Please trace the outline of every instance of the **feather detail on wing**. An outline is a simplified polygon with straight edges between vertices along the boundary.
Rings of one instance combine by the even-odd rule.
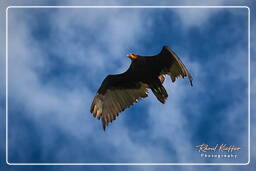
[[[193,81],[191,74],[190,74],[185,66],[178,56],[172,50],[166,46],[164,46],[161,52],[160,52],[162,60],[164,61],[163,65],[164,65],[161,70],[160,74],[168,74],[171,78],[171,79],[173,83],[176,79],[176,78],[180,77],[185,78],[183,77],[188,77],[189,80],[192,87],[192,79]]]
[[[135,103],[142,98],[148,97],[147,96],[147,84],[142,83],[138,83],[140,87],[132,88],[109,88],[104,92],[106,93],[102,94],[98,92],[93,101],[91,107],[91,112],[95,118],[96,117],[102,120],[103,129],[105,130],[106,126],[111,122],[116,119],[120,112],[129,107]]]

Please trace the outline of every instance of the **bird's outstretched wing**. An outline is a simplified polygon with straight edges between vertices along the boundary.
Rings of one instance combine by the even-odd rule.
[[[176,79],[176,78],[180,77],[185,78],[183,77],[188,77],[189,80],[192,87],[192,79],[193,81],[191,74],[190,74],[185,66],[178,56],[168,47],[166,46],[164,46],[160,53],[157,55],[152,57],[154,60],[153,65],[158,65],[156,66],[151,66],[152,68],[156,68],[158,71],[159,75],[163,75],[168,74],[171,78],[171,79],[173,83]]]
[[[93,101],[91,105],[91,112],[95,118],[96,117],[102,120],[103,129],[105,130],[106,126],[111,122],[116,119],[120,112],[129,107],[139,100],[139,99],[147,97],[147,88],[148,88],[147,84],[145,84],[141,82],[129,82],[129,79],[125,78],[123,78],[127,76],[124,74],[120,74],[116,75],[110,75],[105,78]]]

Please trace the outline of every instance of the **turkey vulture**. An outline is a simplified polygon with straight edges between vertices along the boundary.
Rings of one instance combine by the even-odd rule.
[[[163,47],[160,53],[154,56],[142,56],[134,54],[130,54],[126,55],[131,59],[131,64],[127,71],[123,73],[114,75],[108,75],[103,81],[91,105],[91,110],[90,110],[94,117],[102,120],[103,129],[105,130],[106,126],[111,122],[116,119],[120,112],[124,110],[132,105],[139,100],[143,98],[147,97],[148,89],[151,89],[153,93],[156,97],[161,103],[165,103],[168,95],[165,89],[162,84],[164,80],[164,75],[169,75],[173,83],[178,77],[188,77],[188,78],[192,87],[192,77],[185,66],[176,54],[167,46],[163,46]]]

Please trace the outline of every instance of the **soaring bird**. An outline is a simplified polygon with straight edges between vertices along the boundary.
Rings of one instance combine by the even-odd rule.
[[[104,79],[93,100],[90,110],[94,117],[101,119],[103,128],[105,131],[106,126],[111,122],[116,119],[120,112],[121,112],[135,103],[139,100],[148,96],[148,89],[151,89],[153,93],[160,102],[164,104],[168,96],[167,92],[163,86],[164,78],[165,75],[169,75],[172,81],[175,82],[176,78],[181,77],[188,77],[188,78],[192,87],[192,77],[185,66],[177,55],[168,47],[168,46],[164,46],[159,54],[152,56],[143,56],[137,55],[132,53],[127,55],[131,60],[131,63],[127,71],[123,73],[114,75],[109,75]]]

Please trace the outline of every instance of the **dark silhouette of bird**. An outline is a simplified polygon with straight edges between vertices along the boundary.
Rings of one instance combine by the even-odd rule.
[[[173,83],[178,77],[188,77],[188,78],[192,87],[192,77],[185,66],[177,55],[167,46],[163,46],[163,47],[160,53],[154,56],[142,56],[134,54],[130,54],[126,55],[131,59],[131,64],[127,71],[123,73],[114,75],[108,75],[103,81],[95,96],[91,105],[91,110],[90,110],[94,117],[101,119],[104,131],[109,123],[116,119],[120,112],[121,112],[132,105],[139,100],[148,96],[148,89],[151,89],[153,93],[160,102],[164,104],[168,96],[167,92],[163,86],[164,78],[165,75],[169,75]]]

